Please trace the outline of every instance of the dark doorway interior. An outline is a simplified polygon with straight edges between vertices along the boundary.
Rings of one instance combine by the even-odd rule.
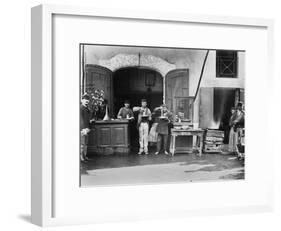
[[[236,89],[228,88],[214,88],[214,121],[219,122],[220,126],[219,125],[219,129],[224,131],[225,133],[224,143],[228,143],[229,139],[229,131],[230,129],[229,124],[229,120],[231,116],[231,107],[234,107],[235,105]]]
[[[163,103],[163,79],[161,75],[157,72],[153,70],[145,68],[139,67],[130,67],[117,70],[113,75],[113,95],[114,113],[115,118],[120,108],[123,107],[124,100],[129,100],[132,108],[135,106],[140,106],[141,99],[146,98],[147,100],[149,108],[152,112],[155,107],[157,107]],[[136,124],[137,114],[135,114],[135,120],[131,127],[131,133],[130,137],[132,148],[138,147],[138,133],[136,128]]]

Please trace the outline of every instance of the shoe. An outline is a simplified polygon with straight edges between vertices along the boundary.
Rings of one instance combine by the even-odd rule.
[[[158,155],[159,153],[160,152],[155,152],[155,155]]]
[[[169,155],[169,154],[166,150],[165,153],[164,151],[165,155]]]
[[[141,155],[143,153],[139,151],[138,154],[139,155]]]
[[[145,151],[145,155],[148,155],[150,153],[146,152]]]

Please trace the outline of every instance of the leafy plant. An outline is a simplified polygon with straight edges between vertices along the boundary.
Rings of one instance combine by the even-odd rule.
[[[89,109],[90,109],[93,115],[93,118],[96,120],[101,119],[104,113],[106,100],[104,98],[104,91],[99,89],[92,88],[87,90],[85,94],[89,95],[90,99],[89,105]]]

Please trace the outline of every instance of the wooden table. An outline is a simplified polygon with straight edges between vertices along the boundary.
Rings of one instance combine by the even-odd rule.
[[[171,135],[170,150],[173,157],[176,152],[187,153],[189,153],[195,149],[199,151],[199,156],[201,156],[202,155],[203,143],[204,130],[202,129],[177,129],[173,128],[172,130],[171,128]],[[191,148],[187,147],[184,149],[177,150],[176,143],[176,138],[179,136],[194,136],[198,137],[196,144],[196,147],[193,147],[193,144]]]

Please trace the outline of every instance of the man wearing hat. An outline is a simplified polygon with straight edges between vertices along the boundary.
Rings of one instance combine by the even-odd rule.
[[[139,132],[139,145],[140,145],[138,154],[140,155],[144,152],[147,156],[148,152],[148,144],[149,126],[149,122],[151,119],[151,112],[149,108],[147,107],[147,103],[146,99],[142,99],[141,102],[141,107],[135,107],[134,106],[133,111],[137,111],[139,112],[138,117],[137,125]]]
[[[130,102],[127,100],[125,100],[124,103],[124,107],[120,108],[119,113],[118,111],[117,118],[120,119],[126,119],[130,120],[134,119],[134,115],[132,109],[130,107]]]
[[[244,129],[245,117],[245,113],[243,109],[243,103],[238,101],[236,113],[236,117],[233,122],[234,130],[237,134],[237,145],[236,143],[238,158],[243,158],[244,152],[244,144],[243,146],[244,140]]]
[[[164,104],[163,104],[159,107],[154,109],[155,112],[159,111],[160,116],[157,119],[158,124],[156,128],[156,133],[158,133],[157,142],[157,150],[154,155],[158,155],[161,150],[162,144],[163,146],[164,154],[169,155],[168,139],[169,131],[169,126],[172,122],[172,113],[168,111],[167,106]]]
[[[90,99],[89,95],[86,94],[82,96],[80,108],[80,125],[81,137],[80,135],[81,143],[81,148],[80,159],[83,161],[88,161],[87,154],[88,135],[90,131],[90,127],[91,117],[92,115],[90,110],[88,107],[90,100]]]

